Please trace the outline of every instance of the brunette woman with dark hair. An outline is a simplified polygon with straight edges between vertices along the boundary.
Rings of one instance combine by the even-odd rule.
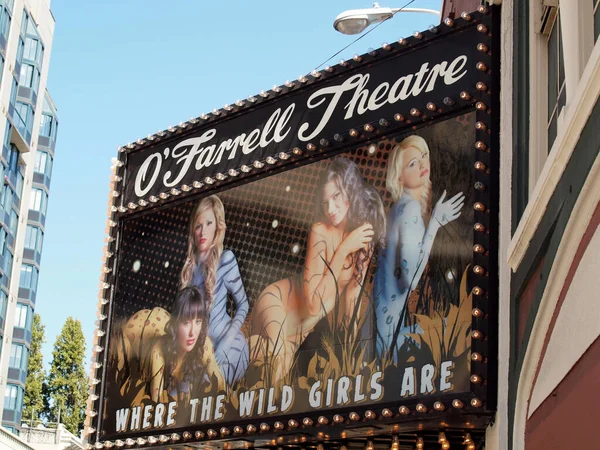
[[[155,343],[151,353],[150,394],[153,401],[158,402],[169,398],[182,400],[190,395],[193,389],[207,381],[217,380],[220,389],[224,386],[221,372],[215,362],[211,341],[207,339],[208,323],[208,304],[205,294],[199,289],[195,287],[187,287],[178,292],[171,310],[170,318],[165,326],[165,334]]]
[[[306,337],[323,317],[328,316],[337,306],[339,313],[339,321],[333,327],[344,326],[354,333],[357,323],[351,323],[361,289],[375,246],[385,234],[385,215],[382,201],[376,190],[365,182],[357,166],[347,158],[338,158],[331,161],[319,182],[316,201],[318,222],[313,225],[310,231],[303,273],[299,276],[281,280],[267,287],[258,298],[252,312],[251,348],[259,350],[260,356],[271,359],[273,380],[277,381],[289,372],[296,352]]]

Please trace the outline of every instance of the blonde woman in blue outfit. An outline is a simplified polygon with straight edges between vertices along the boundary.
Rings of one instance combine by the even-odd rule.
[[[394,202],[387,219],[386,249],[379,256],[378,267],[375,278],[374,295],[376,301],[377,351],[379,358],[392,350],[394,333],[399,333],[395,345],[395,350],[399,349],[404,341],[405,334],[412,331],[399,322],[405,320],[405,305],[410,294],[418,285],[428,260],[435,237],[440,228],[457,219],[464,204],[464,196],[462,192],[445,201],[446,190],[431,211],[430,151],[426,142],[421,136],[413,135],[408,137],[394,147],[390,155],[386,183],[386,187],[391,194]]]
[[[212,195],[201,200],[194,210],[191,217],[187,257],[180,278],[181,287],[196,286],[205,292],[209,303],[208,307],[209,313],[208,336],[214,347],[215,358],[227,385],[230,386],[244,375],[248,365],[248,343],[241,329],[249,310],[248,301],[239,269],[235,256],[232,251],[222,249],[226,227],[224,207],[218,196]],[[227,313],[228,293],[233,298],[236,308],[234,318]]]

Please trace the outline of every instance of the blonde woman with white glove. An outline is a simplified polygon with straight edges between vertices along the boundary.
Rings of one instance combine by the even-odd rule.
[[[407,316],[403,313],[409,295],[418,285],[428,260],[435,237],[440,228],[455,220],[460,216],[465,197],[462,191],[446,201],[446,190],[431,211],[430,151],[425,141],[421,136],[413,135],[408,137],[394,147],[390,155],[386,182],[386,186],[394,201],[387,220],[386,249],[379,255],[378,268],[375,278],[374,297],[376,302],[377,344],[377,354],[381,358],[391,351],[395,354],[404,341],[404,335],[412,331],[403,323]],[[393,341],[395,332],[398,336],[395,343]]]

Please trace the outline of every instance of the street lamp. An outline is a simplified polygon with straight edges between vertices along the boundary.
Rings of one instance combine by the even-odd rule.
[[[334,27],[338,32],[349,35],[359,34],[369,26],[375,23],[381,22],[390,18],[396,13],[400,11],[405,12],[415,12],[435,14],[439,18],[442,14],[438,11],[429,9],[417,8],[396,8],[380,7],[378,3],[374,3],[372,8],[360,9],[344,11],[335,18]]]

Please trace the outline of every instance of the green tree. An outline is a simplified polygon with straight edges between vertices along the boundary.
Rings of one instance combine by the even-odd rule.
[[[80,321],[69,317],[66,321],[54,344],[53,357],[47,380],[46,392],[48,397],[48,409],[46,413],[49,421],[57,423],[60,413],[60,421],[73,434],[78,435],[83,425],[85,417],[85,410],[88,387],[88,381],[84,369],[85,340]]]
[[[45,342],[45,327],[42,323],[39,314],[35,314],[33,321],[29,360],[24,397],[23,408],[23,421],[30,422],[32,426],[36,425],[44,409],[44,402],[43,387],[45,380],[45,372],[43,366],[43,359],[41,347]]]

